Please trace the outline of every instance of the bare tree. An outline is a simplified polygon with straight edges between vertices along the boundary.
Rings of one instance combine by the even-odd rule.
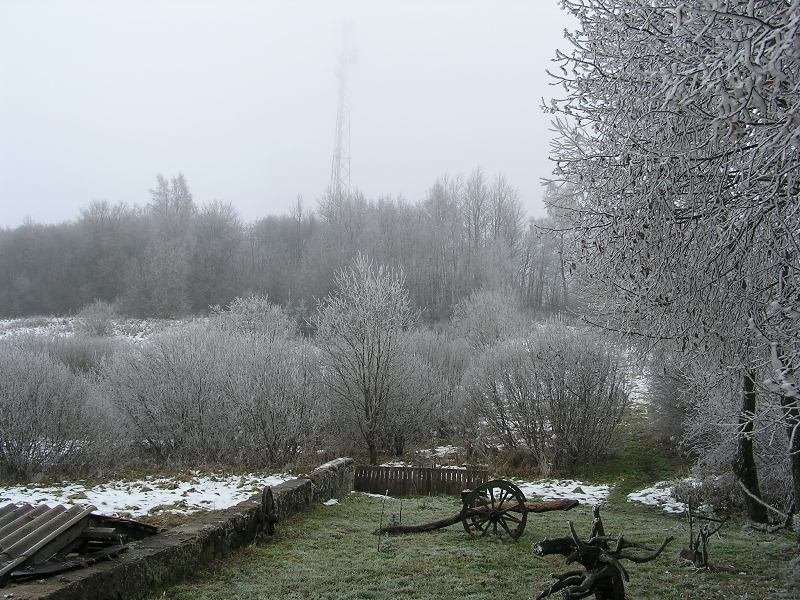
[[[403,346],[400,340],[403,332],[413,326],[417,318],[404,285],[404,278],[401,272],[382,266],[377,267],[363,255],[359,255],[351,266],[338,271],[335,277],[335,290],[319,305],[319,313],[315,320],[318,343],[323,353],[326,371],[325,382],[337,403],[357,429],[368,451],[371,464],[376,464],[382,424],[386,418],[391,403],[400,393],[398,387],[402,370]]]

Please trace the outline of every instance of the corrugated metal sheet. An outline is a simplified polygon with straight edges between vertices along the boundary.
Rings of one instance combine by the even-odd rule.
[[[88,522],[88,517],[96,508],[92,506],[73,506],[68,508],[59,504],[52,508],[46,505],[33,506],[26,503],[18,505],[10,504],[0,507],[0,586],[12,571],[30,564],[45,561],[68,546],[79,537]]]

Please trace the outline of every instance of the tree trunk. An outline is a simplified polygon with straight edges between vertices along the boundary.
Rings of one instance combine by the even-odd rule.
[[[395,436],[394,441],[394,452],[395,456],[400,457],[404,456],[404,451],[405,441],[404,436]]]
[[[370,465],[377,465],[378,456],[377,449],[376,445],[374,441],[367,441],[369,457]]]
[[[752,434],[753,430],[753,417],[756,406],[756,397],[754,377],[753,372],[746,370],[743,377],[742,404],[739,419],[740,430],[737,440],[737,449],[733,464],[733,472],[754,498],[745,493],[745,502],[748,519],[756,523],[768,523],[766,507],[758,501],[761,497],[756,464],[754,459]]]

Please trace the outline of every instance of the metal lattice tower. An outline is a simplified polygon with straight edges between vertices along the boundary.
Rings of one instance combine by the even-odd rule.
[[[351,27],[345,27],[343,34],[343,44],[337,68],[336,75],[339,82],[338,91],[338,106],[334,147],[331,170],[330,192],[333,197],[339,199],[347,196],[350,192],[350,102],[348,81],[350,66],[355,63],[355,52],[351,40]]]

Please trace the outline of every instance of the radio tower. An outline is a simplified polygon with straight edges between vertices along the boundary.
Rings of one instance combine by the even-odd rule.
[[[331,169],[330,192],[333,198],[339,200],[349,195],[350,191],[350,101],[348,84],[349,68],[355,61],[356,56],[351,40],[352,27],[346,25],[343,32],[343,42],[336,73],[339,82],[338,91],[338,107],[336,123],[334,150]]]

